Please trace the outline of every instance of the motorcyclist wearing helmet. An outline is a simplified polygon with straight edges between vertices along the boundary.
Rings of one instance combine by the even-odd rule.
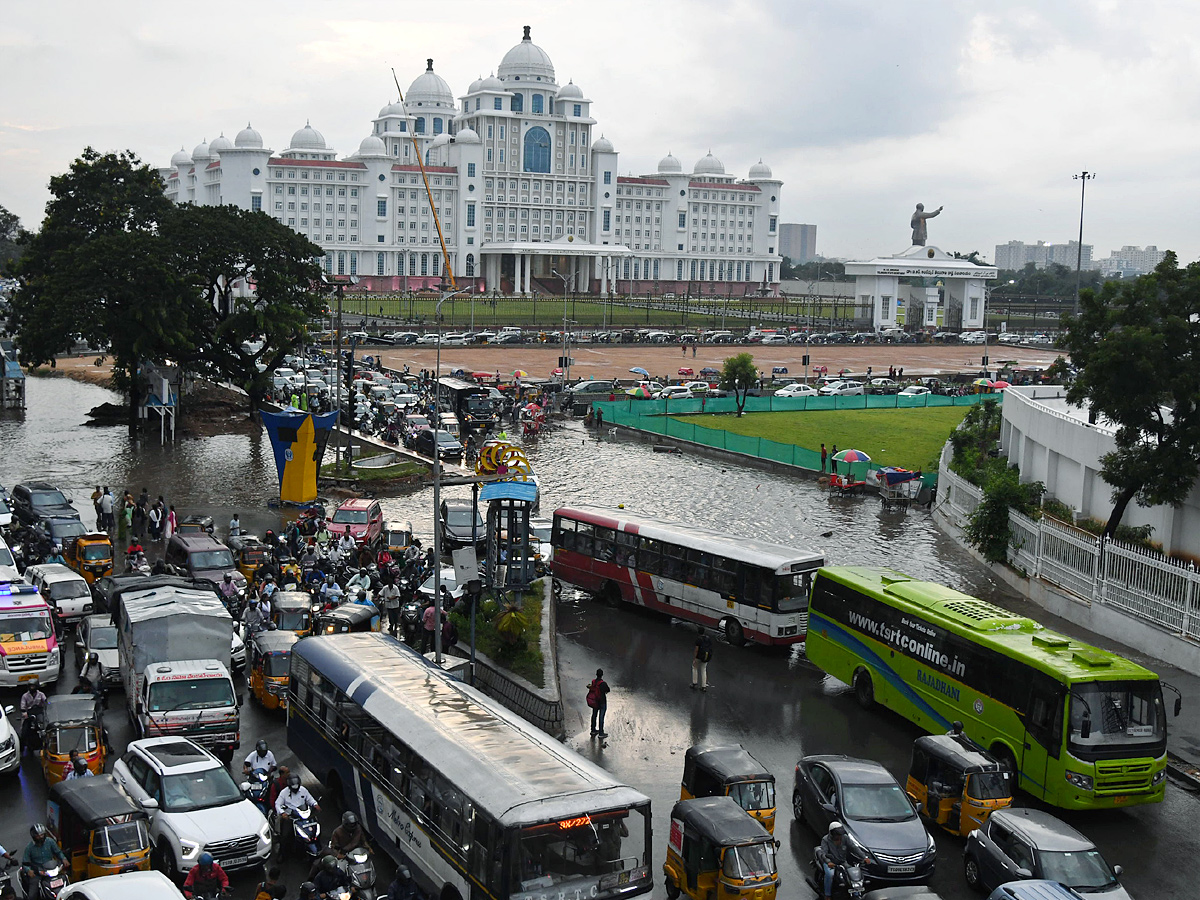
[[[823,866],[823,895],[826,900],[830,900],[837,868],[840,865],[848,865],[850,861],[850,854],[844,826],[838,820],[830,823],[826,836],[822,838],[818,853]]]
[[[249,774],[257,769],[263,769],[270,777],[277,768],[277,761],[266,740],[260,738],[256,744],[255,749],[245,758],[243,766],[243,774]]]
[[[227,606],[231,606],[236,603],[238,595],[238,586],[233,580],[232,573],[226,572],[219,587],[219,591]]]
[[[183,884],[183,895],[190,900],[195,894],[226,894],[229,890],[229,878],[220,865],[216,863],[212,854],[206,851],[200,854],[196,865],[189,872]]]
[[[39,748],[34,739],[36,734],[37,720],[38,716],[44,713],[47,701],[46,695],[40,690],[37,678],[29,682],[27,690],[21,697],[19,705],[22,716],[22,732],[21,736],[22,752],[36,753]]]
[[[299,774],[290,774],[288,778],[287,787],[280,792],[275,802],[276,813],[283,818],[288,818],[303,807],[311,807],[314,811],[319,812],[320,808],[315,798],[302,784]]]
[[[76,757],[72,762],[71,770],[64,776],[64,780],[71,780],[94,776],[88,765],[87,761],[82,757]]]
[[[359,847],[370,850],[365,831],[362,826],[357,815],[351,811],[347,811],[342,814],[341,824],[331,833],[329,850],[340,859],[345,857],[352,850]]]
[[[65,867],[66,861],[64,853],[54,839],[50,837],[48,828],[43,823],[37,823],[29,828],[31,840],[22,853],[20,876],[26,897],[30,896],[30,884],[32,878],[57,863]]]
[[[417,900],[419,895],[417,886],[407,866],[402,865],[397,868],[395,877],[388,888],[387,893],[389,900]]]
[[[336,858],[332,855],[325,855],[315,863],[313,869],[310,873],[310,881],[315,888],[319,897],[325,898],[351,889],[351,881],[347,872],[339,866]]]

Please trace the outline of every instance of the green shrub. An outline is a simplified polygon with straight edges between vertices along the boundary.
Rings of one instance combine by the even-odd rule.
[[[1008,509],[1013,508],[1028,516],[1036,512],[1039,500],[1045,489],[1041,482],[1022,484],[1019,479],[1019,472],[1016,466],[995,468],[990,466],[987,480],[983,487],[983,498],[970,517],[965,532],[968,542],[975,547],[991,562],[1005,561],[1012,538]]]

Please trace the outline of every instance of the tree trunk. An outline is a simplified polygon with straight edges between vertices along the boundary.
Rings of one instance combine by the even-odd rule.
[[[125,369],[128,380],[129,416],[129,432],[131,437],[136,437],[139,424],[139,412],[141,400],[141,388],[138,369],[136,363],[132,367],[119,362],[114,358],[114,370],[119,366]]]
[[[1140,488],[1140,484],[1136,486],[1127,487],[1118,494],[1113,510],[1105,527],[1103,534],[1105,538],[1112,538],[1122,519],[1128,505]]]

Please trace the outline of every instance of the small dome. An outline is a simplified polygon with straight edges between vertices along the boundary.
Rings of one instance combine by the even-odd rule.
[[[248,123],[247,127],[239,132],[235,138],[235,147],[239,149],[263,149],[263,140],[261,134]]]
[[[610,153],[615,151],[612,143],[603,134],[592,144],[592,151]]]
[[[192,156],[192,160],[204,160],[211,159],[210,147],[206,140],[204,140],[193,149]]]
[[[657,172],[665,174],[682,173],[682,166],[679,160],[670,153],[662,159],[658,162]]]
[[[469,143],[480,143],[480,137],[474,130],[469,127],[463,127],[457,131],[454,137],[456,142],[460,144]]]
[[[451,137],[447,132],[442,132],[433,138],[429,145],[430,148],[443,146],[450,143]]]
[[[471,94],[475,93],[482,89],[484,81],[483,77],[481,76],[473,81],[468,88],[468,93]]]
[[[289,144],[290,149],[324,150],[328,149],[323,136],[307,122],[305,126],[294,133]]]
[[[209,144],[209,153],[218,154],[225,151],[234,149],[234,145],[222,132],[219,137]]]
[[[720,160],[713,156],[710,150],[707,155],[696,163],[694,169],[694,174],[702,174],[721,175],[725,173],[724,167]]]
[[[503,81],[515,76],[527,77],[532,80],[540,76],[543,81],[555,82],[555,74],[553,64],[547,53],[531,41],[529,26],[524,26],[523,40],[506,53],[498,69],[499,76]]]
[[[418,105],[439,107],[437,106],[454,107],[455,103],[453,93],[446,81],[436,74],[433,69],[433,61],[431,57],[427,62],[427,69],[413,81],[406,96],[406,103],[410,108]]]
[[[384,141],[378,137],[372,134],[363,139],[359,147],[358,156],[387,156],[387,150]]]
[[[572,82],[567,83],[569,84],[560,89],[557,94],[557,99],[562,100],[568,100],[583,99],[584,97],[582,90]]]
[[[749,171],[749,180],[770,180],[773,176],[772,171],[770,167],[763,163],[761,157],[757,164],[752,165]]]
[[[182,146],[171,158],[171,165],[176,168],[183,168],[192,165],[192,159]]]
[[[506,89],[503,84],[494,74],[490,74],[487,78],[482,81],[478,90],[485,91],[502,92]]]

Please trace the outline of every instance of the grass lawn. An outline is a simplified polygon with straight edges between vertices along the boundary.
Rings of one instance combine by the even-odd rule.
[[[741,418],[731,415],[692,415],[674,417],[686,422],[748,436],[756,436],[817,451],[823,441],[830,450],[835,445],[841,450],[852,448],[865,452],[876,464],[935,471],[941,450],[949,435],[961,421],[970,407],[938,407],[912,409],[837,410],[748,413]]]

